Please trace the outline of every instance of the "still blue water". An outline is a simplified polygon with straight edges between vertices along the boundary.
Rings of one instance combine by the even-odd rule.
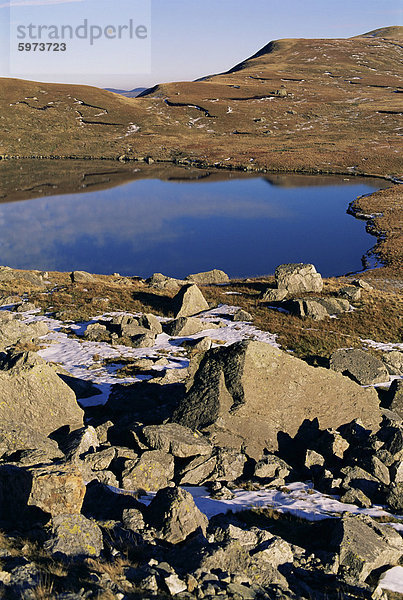
[[[312,262],[324,276],[337,275],[362,269],[361,258],[375,243],[375,239],[365,232],[365,223],[346,214],[348,203],[360,195],[372,192],[381,185],[375,180],[341,181],[342,185],[336,185],[333,177],[330,184],[313,185],[309,183],[299,187],[285,187],[274,185],[262,177],[208,182],[172,182],[145,179],[101,191],[41,198],[19,202],[0,204],[0,264],[18,268],[67,271],[77,269],[106,274],[118,272],[124,275],[150,276],[154,271],[182,278],[190,273],[217,268],[223,269],[232,277],[243,277],[273,273],[278,264],[288,262]]]

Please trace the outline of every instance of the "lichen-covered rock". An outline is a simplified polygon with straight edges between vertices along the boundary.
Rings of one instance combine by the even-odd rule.
[[[287,289],[278,289],[268,288],[262,295],[260,298],[261,303],[262,302],[280,302],[284,300],[288,296],[288,292]]]
[[[313,264],[293,263],[288,264],[284,264],[277,267],[275,273],[276,284],[279,289],[285,289],[291,294],[297,294],[307,292],[321,292],[323,287],[323,283],[321,275],[316,270]]]
[[[350,309],[350,304],[348,300],[337,298],[299,298],[287,302],[285,306],[291,313],[297,316],[311,318],[315,320],[322,320],[331,316],[340,314],[346,312]]]
[[[199,529],[205,533],[208,523],[208,519],[196,506],[192,496],[189,492],[177,487],[170,487],[159,491],[145,512],[145,518],[148,524],[157,530],[157,537],[175,545],[187,539],[189,535]]]
[[[294,437],[305,419],[317,419],[321,430],[330,427],[336,428],[359,417],[367,428],[378,428],[381,418],[378,397],[374,390],[363,389],[355,383],[339,374],[327,369],[311,367],[304,362],[263,342],[243,341],[227,347],[209,350],[202,358],[186,395],[173,415],[173,421],[196,430],[204,429],[209,434],[214,445],[234,449],[243,447],[249,456],[259,460],[265,447],[270,451],[278,450],[278,437],[281,432]]]
[[[26,324],[17,319],[0,319],[0,351],[19,342],[28,342],[46,335],[49,331],[45,323],[39,322],[28,324]]]
[[[81,509],[85,493],[85,485],[81,474],[77,467],[65,464],[28,467],[20,467],[13,465],[6,464],[0,466],[0,520],[9,523],[17,523],[30,515],[30,508],[35,508],[40,513],[55,516],[62,514],[78,514]]]
[[[11,356],[7,365],[2,364],[4,370],[0,370],[0,422],[16,423],[16,427],[25,425],[39,432],[43,435],[47,435],[68,424],[73,429],[83,426],[83,412],[76,402],[75,393],[60,378],[52,368],[38,355],[32,352],[25,352]]]
[[[389,381],[389,375],[385,365],[382,361],[368,352],[360,349],[353,349],[349,348],[336,350],[330,357],[330,368],[341,373],[348,375],[362,385],[371,385]]]
[[[172,309],[176,319],[180,317],[187,317],[192,316],[209,309],[209,306],[198,286],[194,284],[190,284],[182,287],[173,299],[172,302]]]
[[[125,465],[125,469],[122,475],[122,488],[129,490],[134,490],[157,491],[168,486],[174,475],[174,460],[172,455],[166,453],[158,450],[144,452],[140,458],[134,461],[128,460]]]
[[[9,423],[3,420],[0,425],[0,458],[9,457],[14,453],[20,451],[38,451],[49,460],[60,458],[64,456],[59,449],[57,443],[53,440],[45,436],[38,431],[29,427],[28,425],[19,425],[15,423]]]
[[[150,448],[168,453],[169,452],[174,456],[184,458],[200,455],[211,455],[212,448],[208,441],[188,428],[175,423],[168,423],[161,425],[154,425],[143,427],[143,434]]]
[[[158,334],[162,333],[162,326],[160,322],[157,317],[152,314],[142,314],[138,319],[139,326],[143,327],[150,330],[154,333],[158,335]]]
[[[399,376],[403,375],[403,352],[399,351],[392,351],[384,354],[382,359],[385,364],[390,375],[395,375]]]
[[[50,538],[44,545],[45,550],[55,556],[64,557],[95,557],[99,556],[103,548],[103,540],[101,530],[95,522],[88,519],[81,515],[62,514],[52,518],[52,529]]]

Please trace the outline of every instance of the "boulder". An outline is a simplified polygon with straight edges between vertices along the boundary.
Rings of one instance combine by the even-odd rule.
[[[280,302],[284,300],[288,296],[288,292],[287,289],[277,289],[269,288],[261,295],[260,300],[262,302],[268,302],[266,303],[275,302]]]
[[[180,458],[187,458],[201,455],[208,456],[212,453],[212,448],[208,441],[188,428],[175,423],[168,423],[161,425],[153,425],[144,427],[142,432],[149,447],[155,450],[161,450]]]
[[[87,340],[97,342],[107,342],[111,340],[110,333],[105,325],[103,325],[97,322],[98,323],[92,323],[88,325],[85,331],[84,336]]]
[[[29,283],[35,286],[44,287],[45,285],[41,272],[37,271],[22,271],[16,270],[6,266],[0,266],[0,282],[15,282],[20,280],[24,283]]]
[[[149,332],[141,334],[131,336],[131,340],[130,343],[131,347],[136,348],[148,348],[154,346],[155,342],[156,336],[157,335],[150,331]]]
[[[170,487],[159,491],[145,512],[145,519],[147,523],[157,530],[157,537],[172,544],[177,544],[186,540],[194,531],[201,530],[205,535],[208,524],[208,519],[195,505],[192,495],[188,492],[181,488],[175,487]]]
[[[291,470],[287,463],[280,458],[272,454],[264,455],[262,459],[255,465],[254,476],[260,479],[271,480],[271,482],[280,485],[284,483],[284,479],[288,476]]]
[[[192,316],[209,309],[209,306],[199,288],[194,284],[190,284],[182,287],[172,300],[172,309],[176,319],[180,317],[187,317]]]
[[[158,335],[158,334],[162,333],[162,327],[161,323],[155,315],[151,314],[142,314],[138,319],[139,326],[143,327],[143,328],[151,330],[154,334]]]
[[[339,288],[338,294],[341,298],[345,298],[351,302],[356,302],[360,300],[362,296],[362,292],[360,288],[358,287],[351,286],[347,286],[340,289]]]
[[[144,452],[138,460],[130,460],[126,461],[124,470],[122,476],[122,488],[129,490],[134,490],[157,491],[168,486],[174,475],[174,459],[171,455],[161,451],[155,450]]]
[[[183,467],[179,473],[179,485],[199,485],[211,478],[212,475],[216,467],[217,461],[215,456],[208,457],[204,456],[199,456]]]
[[[326,521],[331,546],[339,555],[341,569],[347,571],[350,576],[363,583],[371,572],[382,567],[396,564],[399,560],[403,553],[403,541],[399,533],[395,531],[390,527],[383,527],[369,517],[345,514],[339,519],[334,519],[330,522]]]
[[[249,322],[253,321],[253,316],[248,312],[242,309],[238,309],[232,316],[232,320],[236,322]]]
[[[159,290],[170,292],[177,292],[181,286],[186,285],[187,281],[173,278],[166,276],[160,273],[154,273],[146,282],[152,287]]]
[[[392,351],[384,354],[382,359],[385,364],[390,375],[403,376],[403,352],[399,351]]]
[[[74,272],[70,273],[70,278],[73,283],[89,283],[94,281],[95,279],[93,275],[87,272],[83,271],[72,271]]]
[[[0,351],[6,349],[6,348],[19,342],[29,342],[33,340],[46,335],[49,331],[45,323],[37,322],[27,325],[17,319],[7,318],[0,320]]]
[[[360,279],[356,279],[352,281],[352,285],[353,284],[358,287],[367,291],[374,289],[373,286],[368,283],[364,280]]]
[[[279,289],[285,289],[291,294],[298,294],[308,292],[321,292],[323,287],[323,283],[321,275],[316,270],[313,264],[293,263],[295,264],[284,264],[277,267],[275,273],[276,284]]]
[[[185,280],[191,281],[198,284],[205,285],[217,284],[228,283],[230,280],[228,275],[224,271],[215,269],[214,270],[188,275]]]
[[[24,352],[9,356],[8,362],[2,364],[4,370],[0,370],[0,416],[1,422],[15,423],[17,428],[25,425],[37,431],[46,436],[60,428],[67,425],[73,429],[83,426],[83,412],[77,403],[74,392],[61,380],[53,369],[38,354],[31,352]]]
[[[317,419],[320,429],[336,428],[359,417],[369,429],[378,428],[381,417],[376,391],[364,389],[342,375],[328,369],[311,367],[301,360],[265,343],[247,340],[226,347],[216,348],[205,353],[183,399],[174,413],[172,420],[195,430],[204,429],[216,446],[239,449],[243,447],[249,456],[259,461],[265,448],[270,451],[277,450],[279,433],[294,437],[305,420]]]
[[[322,320],[327,317],[337,315],[346,312],[350,309],[350,305],[349,300],[333,298],[304,298],[287,301],[284,306],[290,313],[300,317],[304,317],[311,318],[315,320]]]
[[[190,336],[198,333],[206,329],[210,329],[210,325],[204,322],[197,318],[193,317],[180,317],[164,324],[164,332],[173,337],[178,336]]]
[[[103,548],[103,542],[102,531],[95,522],[79,514],[74,515],[68,514],[63,514],[52,518],[52,528],[50,538],[44,545],[45,550],[55,556],[60,558],[67,557],[95,557],[99,556]]]
[[[17,523],[35,509],[37,514],[45,513],[53,517],[62,514],[76,514],[80,513],[85,493],[85,486],[82,476],[77,467],[70,465],[49,465],[33,467],[20,467],[13,465],[6,464],[0,466],[0,521]]]
[[[23,451],[34,450],[41,452],[43,457],[47,457],[48,461],[56,458],[60,458],[64,456],[60,451],[56,442],[34,429],[26,425],[19,425],[15,423],[7,423],[7,421],[2,421],[0,425],[0,458],[4,457],[8,457],[13,454]]]
[[[353,349],[340,349],[335,351],[330,358],[330,368],[335,371],[342,373],[350,377],[362,385],[371,385],[389,381],[389,375],[385,365],[382,361],[368,352],[360,349]]]

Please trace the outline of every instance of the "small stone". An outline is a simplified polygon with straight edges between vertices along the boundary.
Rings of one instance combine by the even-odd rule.
[[[238,322],[236,321],[243,322],[249,322],[253,321],[253,316],[249,313],[242,309],[238,309],[232,316],[232,320]]]

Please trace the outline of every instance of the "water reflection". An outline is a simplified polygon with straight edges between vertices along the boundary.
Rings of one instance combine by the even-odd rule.
[[[17,268],[33,268],[64,271],[82,269],[94,272],[147,276],[156,271],[181,278],[189,273],[212,268],[221,268],[234,277],[272,273],[278,263],[295,261],[313,262],[324,275],[334,275],[361,269],[361,258],[375,242],[365,231],[365,224],[346,214],[347,205],[357,196],[381,187],[379,180],[355,179],[351,182],[333,178],[327,179],[276,176],[269,178],[234,177],[219,180],[204,173],[202,182],[182,181],[178,170],[160,181],[150,169],[146,176],[152,178],[132,180],[134,175],[113,182],[114,187],[108,187],[105,181],[93,192],[87,185],[85,193],[73,193],[0,203],[0,263]],[[45,193],[36,180],[35,194]]]

